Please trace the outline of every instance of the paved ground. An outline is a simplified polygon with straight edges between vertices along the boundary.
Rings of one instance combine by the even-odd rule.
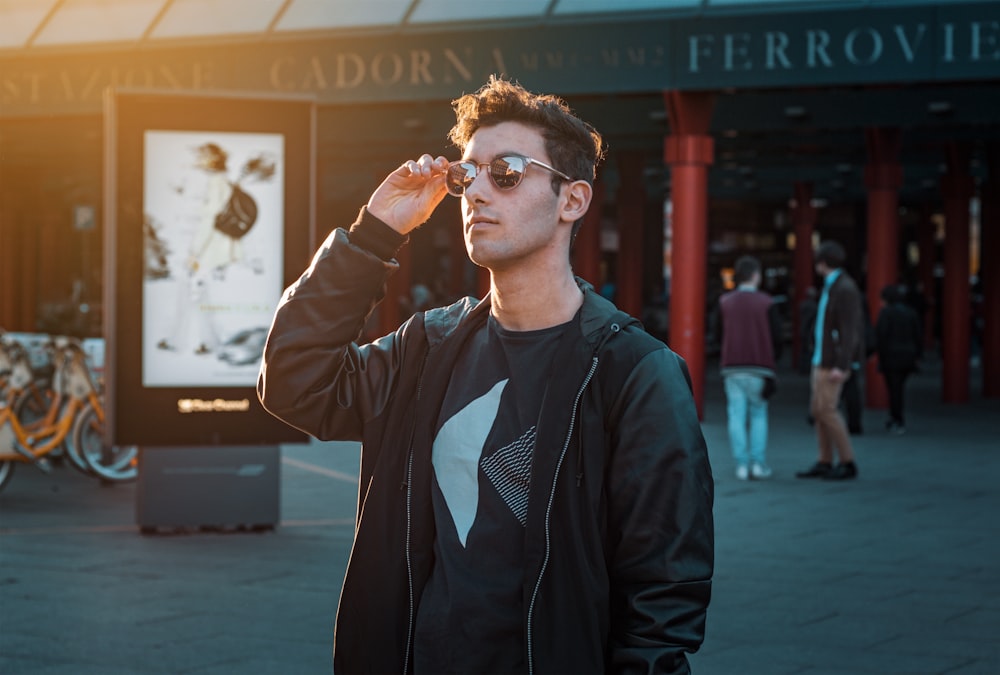
[[[726,442],[721,384],[710,375],[704,428],[716,474],[717,572],[705,646],[691,661],[696,674],[773,674],[1000,673],[1000,451],[1000,401],[982,401],[976,380],[970,405],[942,406],[934,367],[911,382],[910,432],[898,438],[882,432],[882,412],[866,410],[864,435],[856,439],[861,479],[843,484],[795,480],[793,473],[814,460],[812,429],[805,423],[806,380],[787,373],[772,409],[771,463],[777,475],[771,481],[742,483],[734,478]],[[281,524],[274,532],[211,532],[142,536],[134,525],[136,485],[105,487],[64,467],[47,476],[22,466],[0,497],[0,673],[46,675],[169,673],[293,675],[330,672],[331,627],[352,532],[357,448],[347,443],[284,447],[282,465]]]

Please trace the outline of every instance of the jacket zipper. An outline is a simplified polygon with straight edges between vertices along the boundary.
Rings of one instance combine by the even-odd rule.
[[[406,480],[406,527],[405,548],[409,598],[409,616],[406,649],[404,655],[404,664],[403,675],[409,672],[409,658],[411,651],[415,620],[415,596],[411,552],[412,500],[412,479],[414,455],[413,448],[413,443],[416,421],[415,416],[410,429],[410,437],[408,445],[408,456]],[[415,404],[419,402],[422,388],[423,374],[428,357],[425,353],[418,377],[418,382],[415,399]]]
[[[577,393],[574,402],[569,427],[556,468],[546,510],[544,525],[545,541],[545,554],[529,605],[526,624],[528,673],[534,675],[532,628],[533,613],[541,582],[546,570],[551,551],[550,518],[558,477],[567,453],[575,425],[579,408],[579,403],[584,391],[595,373],[598,363],[598,358],[596,354],[592,359],[591,367]]]

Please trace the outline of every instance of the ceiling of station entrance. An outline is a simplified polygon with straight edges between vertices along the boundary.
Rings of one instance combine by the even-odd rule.
[[[505,0],[501,3],[482,0],[0,0],[0,52],[103,47],[118,47],[213,38],[261,40],[272,37],[293,37],[298,33],[369,31],[398,32],[476,25],[553,24],[568,21],[606,21],[609,14],[627,16],[650,13],[662,16],[707,16],[790,11],[941,4],[939,0]]]
[[[981,178],[1000,142],[1000,87],[992,81],[978,82],[719,92],[711,129],[715,142],[715,162],[709,173],[712,197],[771,201],[788,197],[794,180],[814,183],[817,195],[832,202],[858,200],[864,197],[865,130],[874,127],[899,127],[904,174],[903,199],[936,194],[950,144],[969,148],[972,172]],[[941,4],[930,0],[571,0],[169,0],[0,0],[0,58],[60,50],[116,48],[126,44],[266,38],[329,31],[360,30],[404,31],[524,19],[557,23],[564,19],[646,12],[679,13],[772,12],[836,7]],[[334,162],[326,175],[342,190],[363,197],[377,172],[416,151],[454,152],[443,141],[453,119],[450,107],[440,103],[375,104],[320,111],[320,157],[352,157],[352,162]],[[78,169],[92,166],[102,155],[101,119],[95,116],[6,120],[0,127],[0,168],[6,180],[15,178],[16,168],[69,176],[91,175]],[[670,127],[660,93],[570,97],[570,104],[607,136],[612,150],[605,174],[614,179],[616,153],[640,153],[646,164],[645,178],[651,190],[669,189],[670,172],[662,160],[663,139]],[[357,171],[357,158],[363,158],[368,167]]]

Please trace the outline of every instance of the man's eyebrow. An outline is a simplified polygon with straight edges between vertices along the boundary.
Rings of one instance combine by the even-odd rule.
[[[507,156],[515,156],[525,158],[530,156],[520,151],[512,150],[505,150],[496,153],[488,160],[484,162],[480,162],[472,157],[463,157],[462,161],[474,161],[478,163],[490,163],[499,158]]]

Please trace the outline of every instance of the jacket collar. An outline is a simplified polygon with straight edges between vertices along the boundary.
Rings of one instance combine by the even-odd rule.
[[[584,301],[577,315],[582,335],[592,351],[596,351],[616,332],[615,325],[622,329],[629,325],[639,325],[638,321],[622,312],[612,303],[596,292],[591,284],[576,276],[577,283],[584,294]],[[489,294],[481,300],[471,297],[466,297],[447,307],[431,309],[425,313],[424,324],[429,346],[433,348],[459,330],[472,327],[486,321],[491,305]]]

